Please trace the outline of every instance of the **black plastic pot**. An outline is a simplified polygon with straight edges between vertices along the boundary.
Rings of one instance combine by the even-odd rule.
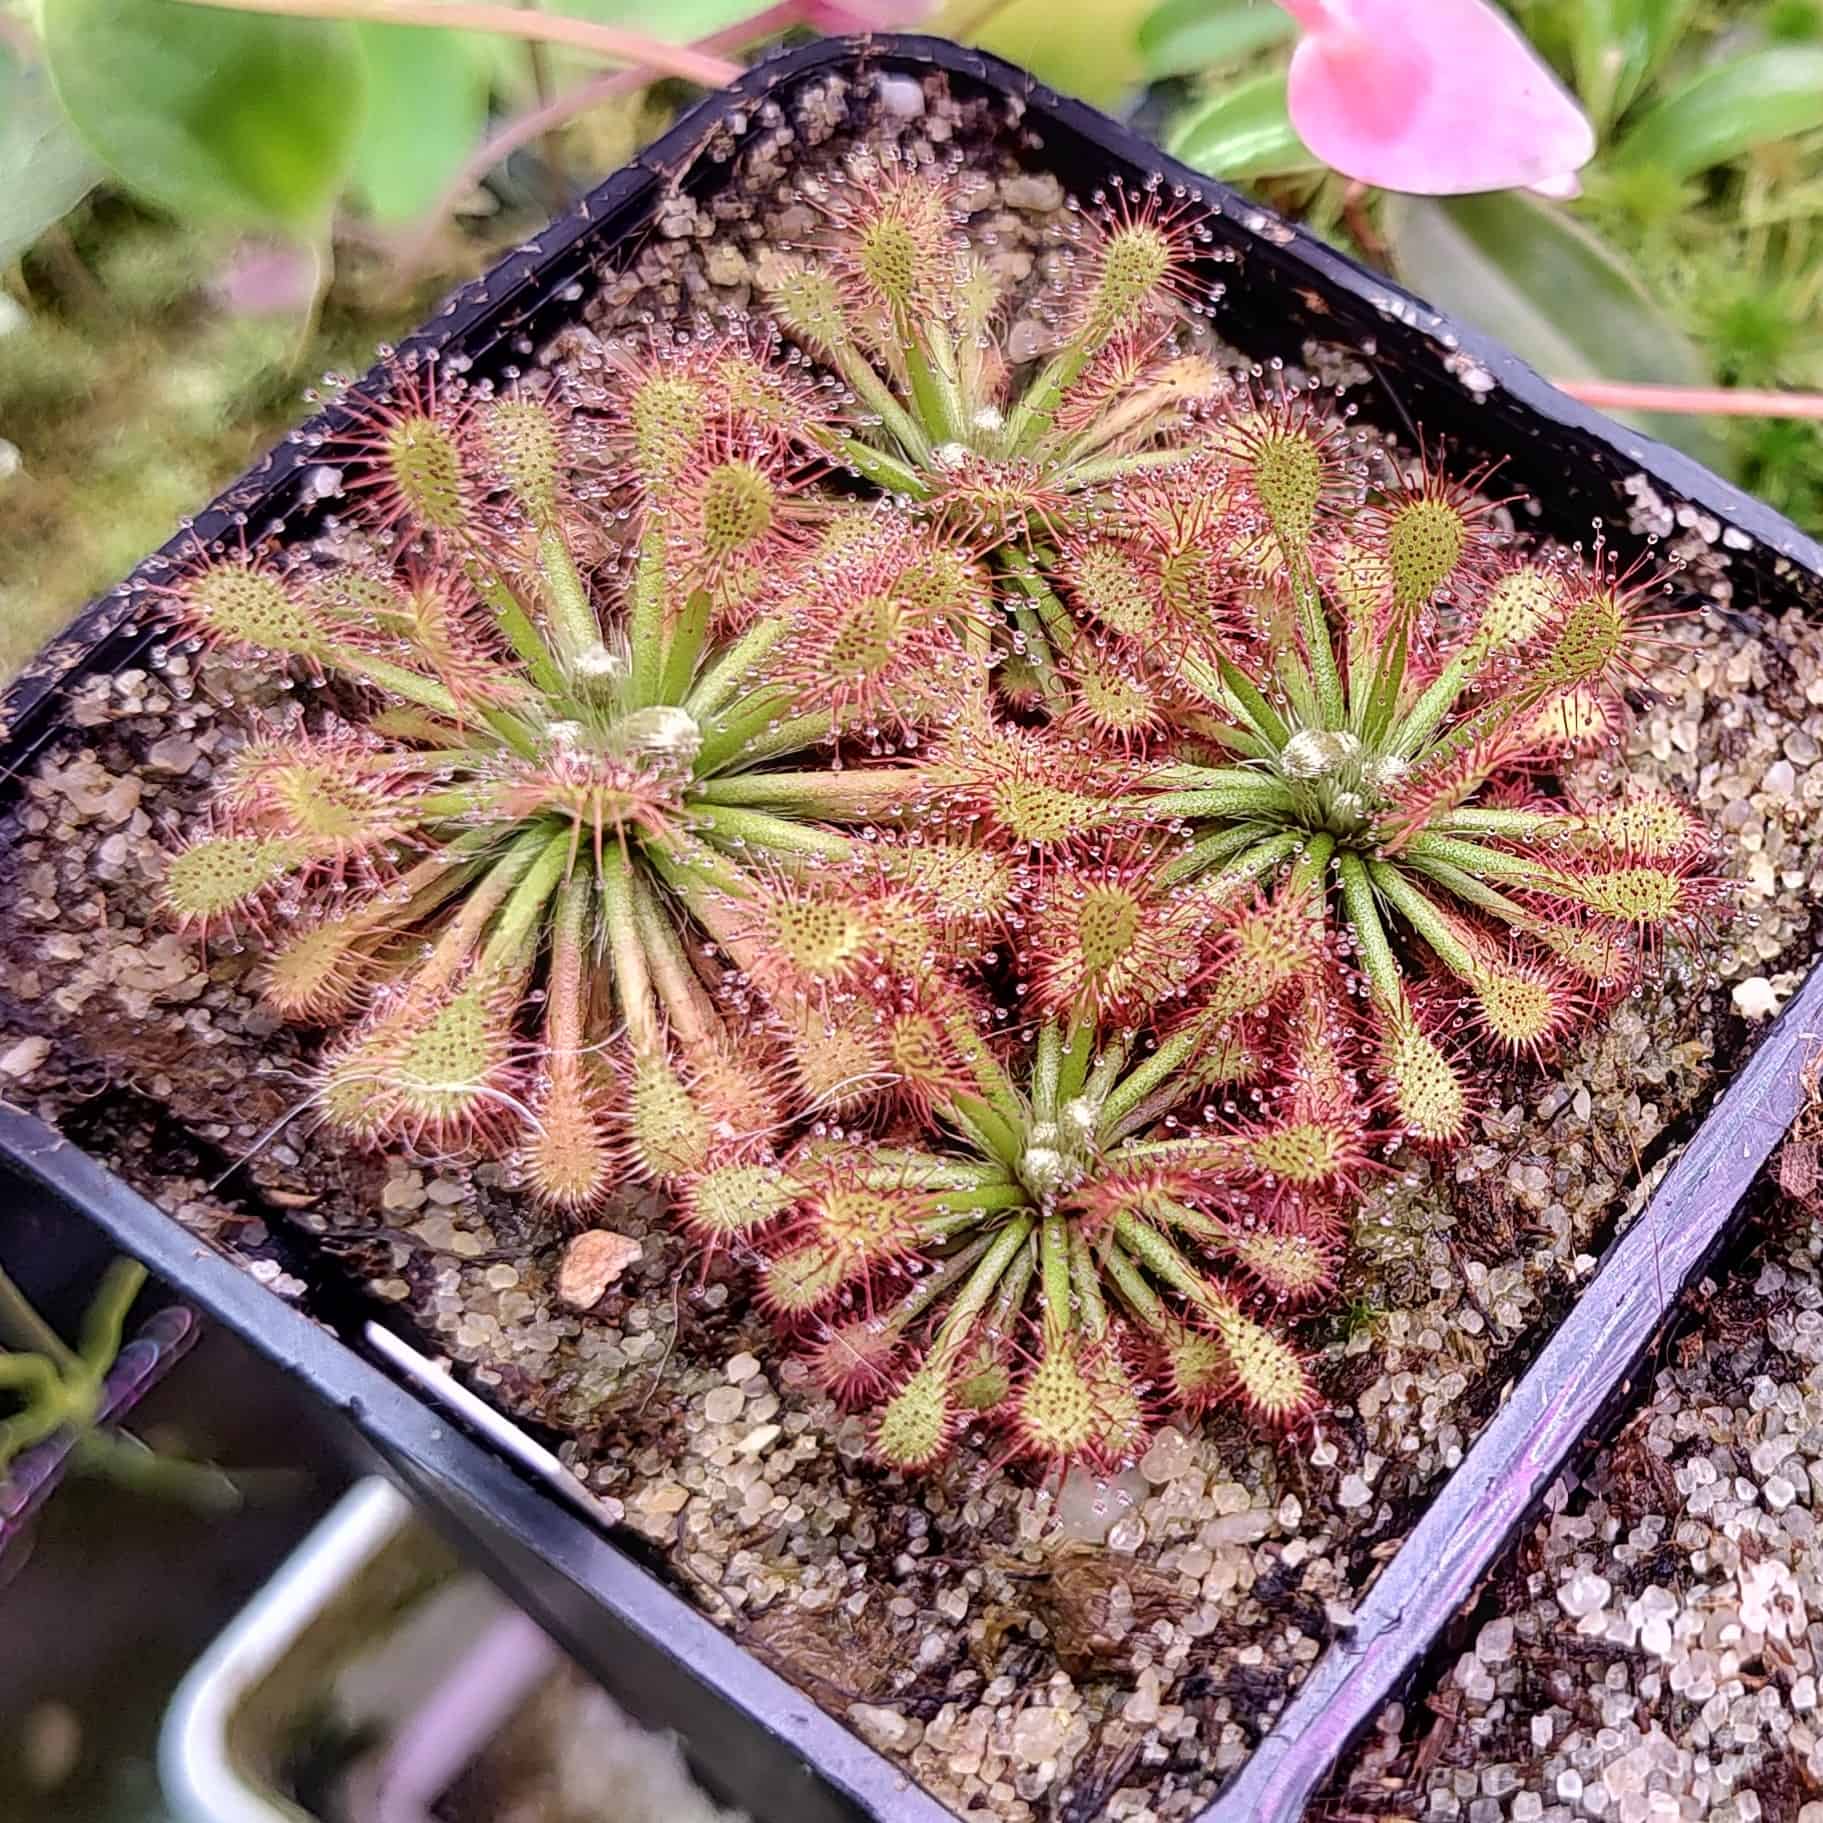
[[[929,38],[826,40],[774,58],[707,102],[534,242],[462,292],[403,350],[461,357],[484,376],[520,362],[573,317],[595,274],[638,238],[673,191],[708,200],[727,183],[730,156],[774,102],[825,74],[925,76],[939,70],[955,93],[1016,98],[1029,161],[1079,196],[1157,175],[1203,197],[1221,258],[1208,275],[1225,289],[1216,322],[1226,341],[1259,362],[1341,349],[1370,368],[1364,415],[1448,443],[1463,462],[1500,459],[1504,483],[1541,501],[1541,530],[1586,539],[1597,520],[1623,561],[1644,545],[1625,529],[1642,482],[1671,511],[1710,521],[1730,552],[1736,614],[1823,606],[1823,551],[1789,524],[1685,457],[1568,400],[1508,353],[1240,197],[1176,165],[1102,115],[1049,93],[1006,64]],[[448,1396],[372,1324],[333,1334],[290,1308],[39,1124],[0,1107],[0,1154],[287,1367],[352,1418],[460,1542],[641,1720],[682,1732],[704,1782],[766,1823],[864,1817],[915,1823],[947,1814],[808,1700],[739,1649],[608,1542],[581,1498],[499,1419],[491,1426],[516,1461],[471,1432],[490,1423],[473,1399],[455,1419],[428,1401]],[[1813,975],[1704,1123],[1640,1220],[1624,1236],[1360,1606],[1352,1634],[1331,1648],[1205,1823],[1290,1823],[1352,1737],[1415,1668],[1578,1443],[1624,1393],[1629,1373],[1683,1285],[1724,1236],[1736,1204],[1796,1110],[1800,1069],[1823,1022],[1823,974]],[[294,438],[41,654],[8,702],[4,764],[15,774],[56,730],[63,686],[136,660],[150,640],[140,596],[201,540],[310,532],[309,445]]]

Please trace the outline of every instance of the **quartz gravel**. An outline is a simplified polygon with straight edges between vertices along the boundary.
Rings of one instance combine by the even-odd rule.
[[[1823,1228],[1791,1203],[1769,1196],[1744,1264],[1695,1292],[1696,1326],[1671,1345],[1636,1414],[1579,1477],[1561,1478],[1465,1648],[1420,1702],[1391,1706],[1339,1785],[1337,1803],[1359,1807],[1371,1794],[1387,1815],[1500,1823],[1659,1823],[1823,1823],[1823,1526]]]

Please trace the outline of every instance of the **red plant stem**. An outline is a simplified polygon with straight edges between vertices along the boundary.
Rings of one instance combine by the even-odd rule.
[[[1648,411],[1687,415],[1755,416],[1823,419],[1823,394],[1742,388],[1711,388],[1614,381],[1557,379],[1553,382],[1561,391],[1578,400],[1604,409]]]

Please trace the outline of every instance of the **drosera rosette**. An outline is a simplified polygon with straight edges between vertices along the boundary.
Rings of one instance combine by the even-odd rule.
[[[681,846],[667,860],[666,883],[710,937],[728,971],[722,985],[745,1018],[753,1001],[784,1045],[806,1106],[827,1115],[898,1110],[924,1119],[955,1076],[958,1017],[946,983],[959,965],[1016,968],[1034,914],[1062,941],[1059,913],[1063,873],[1084,883],[1099,857],[1125,851],[1123,834],[1139,827],[1127,803],[1144,770],[1097,752],[1090,744],[1000,720],[986,691],[979,690],[910,756],[836,773],[780,767],[731,777],[717,786],[717,804],[802,817],[837,802],[868,827],[845,861],[834,851],[814,856],[791,877],[734,881]],[[1081,966],[1122,972],[1124,950],[1165,942],[1169,932],[1191,943],[1169,966],[1194,965],[1194,939],[1208,921],[1147,902],[1143,917],[1096,940],[1103,954]],[[1158,872],[1135,851],[1128,861],[1127,902],[1137,907]],[[1141,832],[1154,856],[1165,845],[1156,832]],[[1199,885],[1185,899],[1214,899],[1214,889]]]
[[[938,839],[869,841],[848,865],[826,864],[789,874],[774,869],[734,881],[686,851],[662,862],[666,884],[712,942],[720,998],[733,1016],[772,1036],[792,1080],[796,1106],[820,1116],[923,1119],[968,1077],[967,1059],[977,1045],[972,1015],[948,984],[959,962],[986,958],[1020,897],[1019,871],[995,850]],[[901,802],[876,805],[878,816],[907,818],[915,829],[923,805],[910,769],[904,769]]]
[[[803,245],[780,256],[763,276],[766,305],[794,343],[835,377],[844,394],[840,410],[813,434],[831,459],[993,552],[1011,630],[1002,645],[1007,680],[1060,712],[1072,693],[1060,668],[1077,637],[1048,577],[1057,546],[1074,526],[1104,510],[1109,492],[1122,478],[1182,463],[1201,412],[1228,389],[1219,367],[1186,345],[1183,329],[1200,305],[1194,262],[1212,239],[1196,200],[1157,188],[1113,190],[1070,218],[1071,238],[1054,252],[1060,275],[1028,308],[1049,321],[1049,343],[1023,370],[1007,348],[1005,280],[993,257],[970,245],[955,181],[937,169],[871,163],[805,186],[801,198],[819,221]]]
[[[560,1208],[586,1208],[623,1174],[669,1178],[700,1167],[712,1151],[759,1143],[788,1109],[789,1077],[770,1034],[728,1017],[714,995],[721,974],[673,881],[688,878],[739,901],[801,871],[875,865],[850,832],[890,801],[918,793],[902,755],[983,693],[985,590],[968,553],[887,505],[860,509],[795,491],[798,458],[782,439],[744,441],[730,458],[730,409],[697,418],[679,464],[699,479],[731,460],[792,503],[793,533],[733,595],[722,587],[733,571],[693,561],[674,520],[638,504],[631,554],[616,568],[612,516],[663,478],[614,468],[611,442],[552,397],[428,396],[412,386],[356,423],[351,496],[365,547],[342,528],[343,558],[282,564],[257,556],[205,557],[171,587],[171,613],[196,637],[343,680],[238,754],[221,779],[209,828],[172,857],[162,890],[171,914],[202,931],[233,922],[260,938],[265,996],[285,1016],[334,1027],[314,1097],[331,1122],[366,1142],[513,1151],[538,1196]],[[752,790],[773,769],[790,773],[788,802]]]
[[[1322,891],[1395,1125],[1420,1142],[1450,1143],[1466,1130],[1475,1051],[1542,1052],[1592,1008],[1632,986],[1642,952],[1702,922],[1722,898],[1699,819],[1660,785],[1623,783],[1606,808],[1582,808],[1552,790],[1553,774],[1623,725],[1629,689],[1656,634],[1661,581],[1567,553],[1524,555],[1505,547],[1489,506],[1428,463],[1365,487],[1340,423],[1308,395],[1255,402],[1215,429],[1232,577],[1222,613],[1176,624],[1177,673],[1202,701],[1179,735],[1180,761],[1160,760],[1145,780],[1151,815],[1191,833],[1180,872],[1288,865],[1293,886]],[[1116,575],[1128,599],[1159,605],[1180,549],[1157,530],[1172,520],[1167,482],[1138,479],[1122,522],[1077,541],[1061,585],[1103,616]]]
[[[1308,901],[1255,902],[1230,918],[1197,992],[1154,1046],[1087,1007],[996,1035],[990,1010],[960,986],[932,992],[959,1013],[961,1079],[935,1102],[928,1126],[875,1134],[824,1123],[779,1160],[729,1160],[681,1186],[682,1220],[703,1243],[759,1246],[761,1301],[804,1342],[806,1363],[823,1389],[869,1414],[875,1454],[886,1466],[930,1469],[977,1418],[999,1427],[1008,1453],[1046,1465],[1131,1461],[1161,1411],[1192,1413],[1230,1396],[1266,1425],[1283,1427],[1311,1409],[1317,1397],[1304,1362],[1277,1322],[1329,1288],[1341,1231],[1335,1203],[1367,1163],[1367,1132],[1324,994],[1323,933]]]

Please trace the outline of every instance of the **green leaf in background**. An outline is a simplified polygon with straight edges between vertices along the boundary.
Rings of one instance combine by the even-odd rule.
[[[1164,0],[1141,22],[1136,39],[1148,78],[1155,80],[1241,63],[1261,51],[1290,40],[1296,33],[1296,20],[1273,0]]]
[[[81,200],[104,173],[64,117],[44,70],[21,63],[0,49],[0,172],[5,176],[0,191],[0,267],[8,266]]]
[[[1567,85],[1577,80],[1573,48],[1577,12],[1582,0],[1505,0],[1505,9],[1537,54],[1555,70]]]
[[[570,14],[596,23],[629,27],[666,42],[685,43],[719,32],[763,10],[756,0],[560,0],[555,0],[548,10]]]
[[[1319,171],[1325,167],[1302,143],[1291,124],[1286,103],[1286,74],[1276,71],[1226,86],[1212,99],[1187,111],[1174,122],[1165,148],[1194,167],[1226,181],[1238,182],[1257,177]]]
[[[1647,110],[1621,140],[1616,159],[1624,166],[1652,165],[1676,177],[1687,177],[1733,159],[1759,145],[1823,127],[1823,45],[1788,44],[1751,53],[1697,75]]]
[[[358,40],[347,24],[244,14],[164,0],[42,0],[43,40],[58,95],[81,136],[125,188],[190,219],[277,230],[306,239],[320,238],[348,171],[364,115],[365,69]]]
[[[1770,39],[1809,42],[1823,41],[1823,0],[1769,0],[1763,21],[1764,30]]]
[[[355,27],[367,69],[367,115],[354,155],[349,185],[368,214],[380,224],[415,220],[431,209],[481,138],[487,125],[489,94],[488,47],[459,32],[363,23]]]
[[[1008,0],[992,6],[991,15],[981,23],[985,0],[947,0],[919,29],[959,39],[1011,61],[1058,90],[1107,108],[1117,108],[1144,81],[1145,71],[1136,43],[1138,28],[1157,0]]]
[[[1576,0],[1569,32],[1578,96],[1600,135],[1604,136],[1678,44],[1691,18],[1696,0]]]
[[[1443,199],[1388,194],[1382,224],[1400,279],[1418,294],[1504,342],[1545,376],[1557,379],[1604,379],[1696,386],[1714,383],[1697,349],[1656,306],[1641,283],[1616,252],[1561,210],[1523,192],[1506,191]],[[1728,475],[1732,463],[1727,442],[1703,419],[1689,416],[1626,414],[1628,421]]]

